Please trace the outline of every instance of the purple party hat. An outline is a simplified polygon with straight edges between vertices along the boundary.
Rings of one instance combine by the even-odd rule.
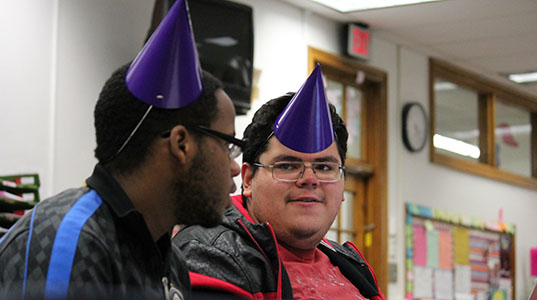
[[[130,92],[140,100],[146,103],[160,108],[173,109],[184,107],[198,99],[202,92],[202,85],[201,68],[199,62],[187,7],[186,0],[177,0],[160,24],[129,67],[126,77],[126,83]]]
[[[333,143],[334,139],[333,129],[330,112],[325,92],[320,65],[317,65],[304,84],[293,97],[276,121],[273,128],[276,138],[285,146],[296,151],[304,153],[314,153],[319,152],[327,148]]]

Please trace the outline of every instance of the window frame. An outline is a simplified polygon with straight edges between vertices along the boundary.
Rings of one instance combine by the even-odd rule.
[[[487,78],[482,75],[466,70],[436,58],[429,58],[429,96],[430,132],[429,144],[431,162],[465,172],[527,188],[537,190],[537,97],[514,86]],[[433,137],[436,131],[435,96],[434,84],[436,77],[473,90],[479,95],[478,104],[478,124],[480,132],[479,141],[479,146],[482,154],[477,162],[467,161],[457,158],[437,153],[433,143]],[[496,155],[495,144],[495,108],[496,98],[502,99],[504,103],[512,104],[529,112],[532,126],[530,160],[532,177],[527,177],[499,169],[495,160]]]

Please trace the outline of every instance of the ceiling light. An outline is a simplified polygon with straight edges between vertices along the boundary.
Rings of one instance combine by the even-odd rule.
[[[438,82],[438,81],[434,83],[434,90],[437,91],[453,90],[457,89],[458,86],[456,84],[449,82],[444,82],[446,81]]]
[[[353,0],[311,0],[338,11],[342,13],[346,13],[354,11],[382,8],[422,3],[439,1],[441,0],[363,0],[359,1]]]
[[[511,80],[517,83],[536,82],[537,80],[537,72],[530,72],[526,73],[510,74],[509,73],[508,78]]]

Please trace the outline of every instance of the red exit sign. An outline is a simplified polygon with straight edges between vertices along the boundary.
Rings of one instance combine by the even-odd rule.
[[[348,32],[347,53],[352,56],[364,59],[369,59],[369,49],[370,33],[365,29],[356,25],[352,24],[348,24]]]

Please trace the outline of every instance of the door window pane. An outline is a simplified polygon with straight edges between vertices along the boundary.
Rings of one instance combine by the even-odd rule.
[[[337,230],[331,229],[330,229],[326,235],[325,238],[330,239],[328,240],[338,241],[339,243],[337,236]]]
[[[347,242],[347,241],[355,243],[354,242],[355,235],[351,233],[345,232],[344,231],[341,235],[341,240],[338,242],[341,244]]]
[[[348,151],[347,156],[357,159],[361,158],[361,149],[362,145],[361,141],[362,115],[362,98],[363,100],[362,92],[358,89],[354,87],[350,86],[346,86],[346,93],[347,97],[346,106],[346,114],[345,118],[349,134],[348,145]]]
[[[341,219],[341,229],[344,229],[351,230],[354,228],[353,219],[353,211],[354,193],[348,191],[344,191],[344,195],[345,201],[343,201],[339,212]]]
[[[344,191],[344,196],[345,200],[342,204],[339,212],[337,216],[334,220],[329,231],[328,232],[325,237],[329,239],[334,240],[340,243],[348,241],[354,241],[355,236],[355,232],[354,228],[353,219],[354,214],[353,205],[355,194],[349,191]]]
[[[343,116],[343,84],[339,82],[328,79],[325,80],[326,84],[326,95],[330,104],[333,104],[336,108],[336,112],[341,116]]]
[[[435,132],[433,141],[436,153],[439,153],[471,161],[478,161],[480,154],[478,143],[479,138],[478,115],[478,93],[441,79],[436,79],[434,84],[435,102]]]
[[[531,177],[531,164],[527,162],[531,161],[531,131],[530,112],[513,106],[504,105],[501,101],[496,101],[496,118],[495,131],[496,153],[496,160],[498,168],[513,173],[524,176]]]

